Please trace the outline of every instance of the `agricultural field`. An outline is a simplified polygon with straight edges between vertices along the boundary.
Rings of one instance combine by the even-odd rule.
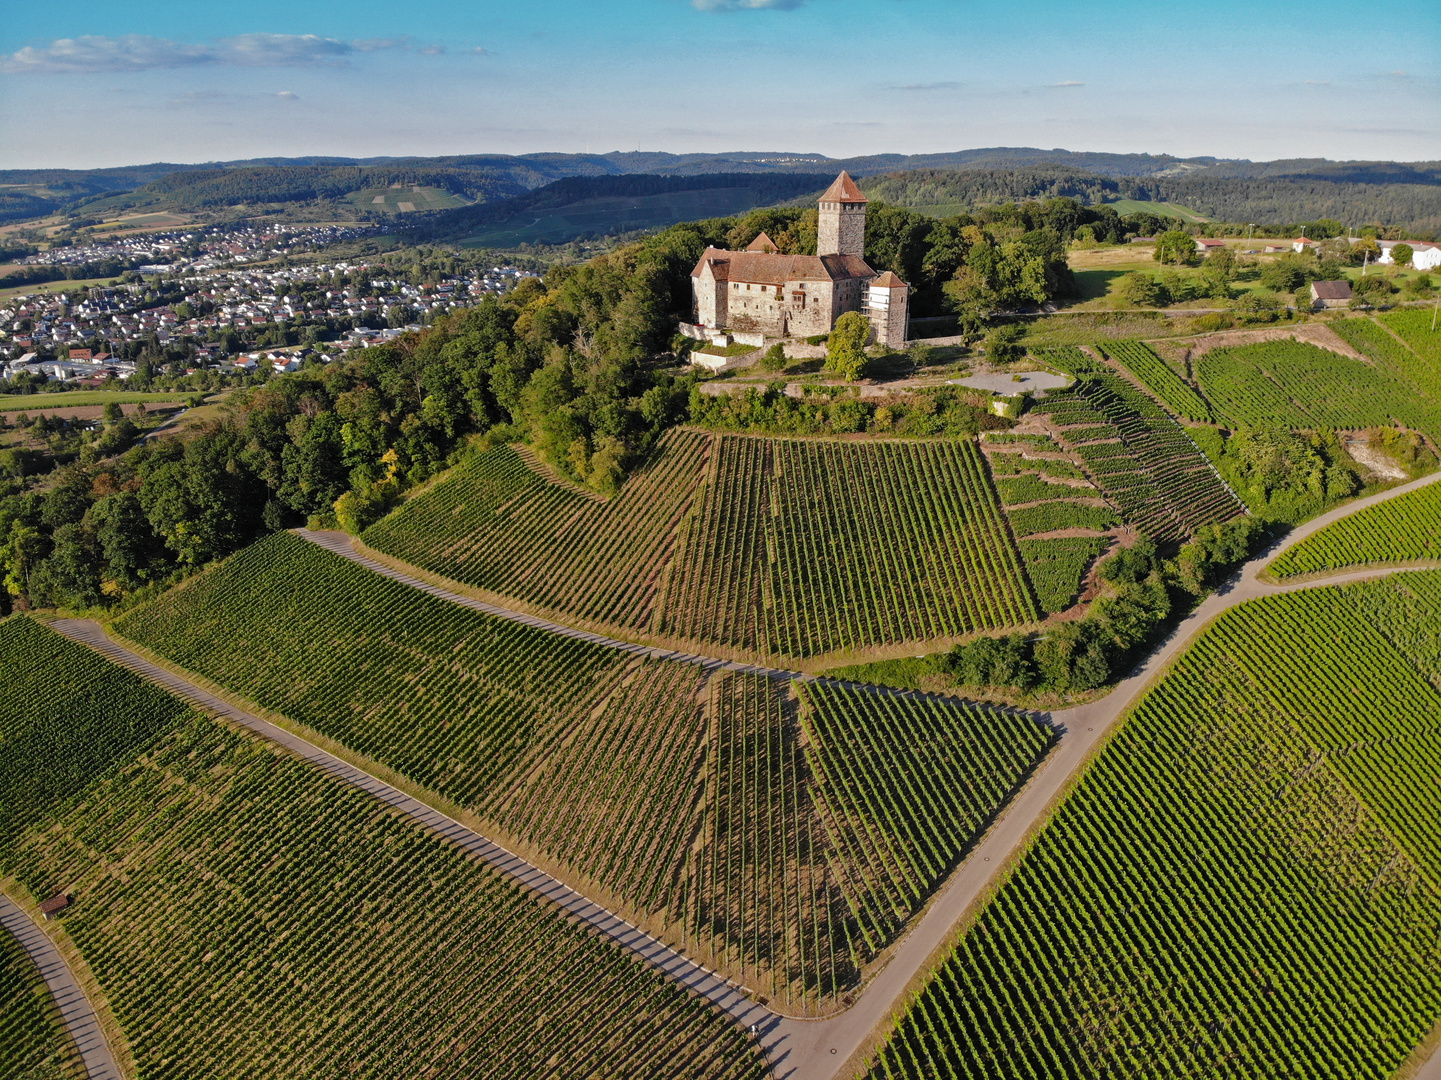
[[[1040,539],[1022,539],[1019,543],[1029,576],[1043,611],[1053,613],[1065,610],[1076,600],[1082,580],[1093,561],[1109,547],[1109,537],[1075,537]]]
[[[1025,624],[1038,616],[994,492],[974,443],[948,440],[844,442],[719,435],[679,430],[665,437],[654,458],[608,503],[549,481],[509,447],[498,447],[468,461],[363,534],[364,543],[381,552],[477,589],[489,597],[616,632],[728,651],[732,655],[795,659],[904,642],[954,638],[980,629]]]
[[[0,1076],[22,1080],[84,1080],[85,1071],[72,1040],[61,1022],[54,1000],[35,966],[14,937],[0,929]]]
[[[1411,563],[1432,560],[1441,561],[1441,484],[1434,483],[1416,491],[1368,508],[1332,524],[1284,552],[1267,567],[1268,573],[1279,579],[1375,564]]]
[[[625,910],[639,923],[792,1008],[823,1011],[862,977],[864,965],[899,932],[984,823],[1050,745],[1051,733],[1035,721],[943,700],[919,702],[731,673],[709,676],[697,665],[652,661],[538,631],[427,596],[287,534],[277,534],[117,622],[117,632],[395,771],[475,815],[486,830]],[[892,733],[869,753],[919,762],[903,771],[906,787],[846,765],[880,730]]]
[[[45,411],[63,408],[101,406],[112,402],[124,405],[159,402],[177,405],[190,395],[168,392],[145,393],[101,390],[97,391],[72,391],[32,394],[0,394],[0,412],[28,412],[33,415]]]
[[[1441,1013],[1441,961],[1432,945],[1441,910],[1441,831],[1428,811],[1441,769],[1441,575],[1423,571],[1360,586],[1318,589],[1254,601],[1223,614],[1137,705],[902,1019],[871,1063],[870,1077],[1286,1076],[1339,1080],[1392,1076]]]
[[[1081,459],[1092,480],[1135,528],[1158,541],[1188,538],[1201,526],[1226,521],[1243,512],[1243,506],[1188,435],[1163,409],[1126,381],[1076,349],[1044,349],[1046,361],[1078,376],[1071,389],[1049,393],[1033,407],[1055,425],[1059,439]]]
[[[1441,402],[1405,373],[1380,364],[1367,364],[1300,341],[1284,340],[1234,348],[1209,350],[1197,363],[1196,372],[1202,391],[1220,414],[1234,424],[1260,426],[1280,424],[1298,429],[1383,427],[1399,423],[1434,437],[1441,436]]]
[[[1127,368],[1177,416],[1199,423],[1214,423],[1214,417],[1209,406],[1193,387],[1172,369],[1150,347],[1139,341],[1120,340],[1101,343],[1096,346],[1105,356]]]
[[[50,734],[34,744],[41,768],[73,779],[66,798],[27,808],[23,830],[9,829],[0,844],[5,871],[37,898],[64,889],[73,899],[62,924],[94,973],[146,1077],[391,1076],[416,1070],[433,1077],[681,1074],[759,1080],[765,1069],[748,1038],[714,1009],[541,904],[493,871],[359,791],[264,742],[193,713],[97,654],[22,619],[0,626],[0,663],[27,678],[30,694],[9,699],[0,714],[11,728]],[[106,769],[93,769],[93,750],[54,723],[76,688],[115,692],[119,727],[145,730],[145,738],[118,737]]]
[[[444,189],[431,186],[409,185],[397,185],[384,188],[369,188],[350,193],[346,199],[360,209],[390,214],[402,214],[452,209],[472,204],[468,200]]]

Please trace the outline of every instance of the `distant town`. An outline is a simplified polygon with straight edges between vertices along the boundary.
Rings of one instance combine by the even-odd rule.
[[[421,329],[438,314],[474,304],[481,296],[508,292],[527,272],[507,265],[443,274],[402,275],[378,262],[356,259],[316,260],[315,252],[381,232],[377,227],[273,226],[166,232],[49,249],[20,261],[19,266],[123,264],[113,284],[55,281],[16,293],[0,303],[0,377],[10,382],[24,375],[37,382],[59,380],[91,388],[131,379],[142,366],[173,375],[253,370],[262,363],[280,371],[294,370],[311,355],[330,361],[353,349]]]

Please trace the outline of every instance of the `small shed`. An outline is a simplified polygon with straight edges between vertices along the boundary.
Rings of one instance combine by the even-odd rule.
[[[1349,281],[1317,281],[1312,283],[1311,290],[1313,306],[1317,304],[1323,307],[1329,308],[1346,306],[1351,301],[1353,294],[1351,285]]]
[[[1225,239],[1200,237],[1196,239],[1196,249],[1199,253],[1208,254],[1213,251],[1226,247]]]
[[[60,893],[42,902],[39,909],[48,921],[57,918],[59,914],[70,906],[71,901],[68,895]]]

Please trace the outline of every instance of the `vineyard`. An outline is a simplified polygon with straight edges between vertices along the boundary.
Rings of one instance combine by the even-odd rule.
[[[476,814],[486,827],[688,949],[796,1008],[820,1008],[857,983],[861,969],[901,928],[978,828],[1049,745],[1049,734],[1030,720],[943,701],[918,702],[729,673],[709,677],[698,665],[646,660],[512,623],[428,596],[288,534],[277,534],[116,622],[117,630],[180,664],[375,760]],[[901,790],[833,763],[833,740],[853,744],[889,727],[888,754],[920,760]],[[862,833],[850,818],[837,824],[841,799],[877,814]],[[926,821],[924,837],[892,837],[885,829]],[[954,785],[942,765],[966,777],[965,786]],[[811,707],[823,720],[807,731]]]
[[[1441,434],[1441,398],[1430,396],[1412,378],[1383,364],[1368,364],[1303,342],[1284,340],[1227,349],[1211,349],[1197,361],[1197,377],[1206,396],[1231,423],[1252,426],[1285,426],[1302,429],[1334,428],[1344,429],[1401,424],[1436,437]]]
[[[496,1077],[654,1074],[757,1079],[765,1068],[743,1034],[714,1009],[565,919],[499,876],[360,792],[254,739],[197,716],[93,788],[45,827],[20,838],[11,855],[18,878],[39,896],[64,885],[75,901],[65,926],[96,974],[145,1077],[368,1076]]]
[[[1024,539],[1019,542],[1028,573],[1043,611],[1050,613],[1062,611],[1071,606],[1076,599],[1082,579],[1093,562],[1111,544],[1108,537],[1082,537],[1039,539]]]
[[[1073,348],[1046,350],[1048,361],[1077,375],[1077,381],[1069,390],[1050,392],[1033,407],[1057,426],[1060,438],[1082,460],[1091,478],[1134,528],[1158,540],[1184,539],[1202,526],[1229,520],[1244,511],[1241,504],[1186,433],[1162,408],[1106,367]]]
[[[914,1000],[871,1066],[872,1077],[1299,1076],[1337,1080],[1391,1076],[1441,1014],[1441,961],[1433,947],[1441,908],[1441,841],[1432,798],[1441,768],[1441,573],[1402,574],[1383,582],[1270,597],[1228,610],[1142,699],[926,988]]]
[[[5,675],[0,681],[0,826],[0,852],[10,837],[44,819],[47,815],[181,721],[189,710],[169,695],[108,664],[28,618],[13,618],[0,622],[0,659]],[[6,866],[0,855],[0,877]]]
[[[676,431],[668,435],[656,457],[609,505],[542,479],[512,448],[500,446],[463,464],[440,483],[367,531],[365,541],[382,552],[495,595],[562,617],[654,638],[723,647],[736,655],[802,658],[877,645],[959,637],[980,629],[1028,623],[1037,615],[995,494],[973,443],[948,440],[847,442],[751,438]]]
[[[0,1076],[17,1080],[82,1080],[85,1072],[72,1040],[62,1025],[54,1000],[35,966],[16,939],[0,929]]]
[[[1117,362],[1129,370],[1178,416],[1199,423],[1212,423],[1215,419],[1209,406],[1190,384],[1174,371],[1150,347],[1139,341],[1115,340],[1099,344],[1095,347],[1110,359]]]
[[[650,623],[658,567],[666,560],[678,524],[702,479],[713,442],[708,435],[673,430],[663,439],[648,464],[631,477],[611,503],[548,480],[509,445],[500,445],[466,460],[421,496],[411,499],[363,534],[368,545],[432,572],[534,607],[633,631],[644,630]]]
[[[1441,402],[1441,330],[1432,329],[1433,313],[1412,309],[1393,311],[1380,316],[1380,321],[1405,342],[1409,349],[1397,352],[1390,360],[1401,375],[1408,378],[1427,393],[1433,402]]]
[[[1441,560],[1441,483],[1432,485],[1355,513],[1321,530],[1281,554],[1267,567],[1271,575],[1281,578],[1318,573],[1371,564],[1390,564]]]

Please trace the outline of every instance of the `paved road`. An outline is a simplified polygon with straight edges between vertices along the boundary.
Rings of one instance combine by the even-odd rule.
[[[1170,634],[1131,675],[1100,701],[1049,716],[1062,735],[1045,761],[902,940],[850,1009],[830,1019],[813,1021],[784,1018],[756,1004],[727,981],[690,961],[511,853],[386,784],[293,735],[224,702],[111,642],[97,623],[64,619],[52,625],[208,710],[224,714],[386,802],[474,853],[585,921],[691,989],[715,1002],[746,1029],[754,1025],[776,1076],[792,1080],[834,1080],[843,1064],[904,1004],[903,991],[930,958],[950,940],[959,917],[988,889],[997,871],[1020,850],[1058,796],[1145,688],[1209,621],[1228,608],[1261,596],[1382,577],[1396,570],[1363,570],[1314,581],[1277,586],[1261,582],[1256,575],[1277,554],[1340,518],[1441,479],[1439,473],[1329,512],[1297,529],[1241,569]],[[471,599],[428,584],[356,553],[346,535],[301,530],[301,536],[377,572],[452,602],[540,628],[637,654],[783,678],[805,677],[790,672],[657,649],[588,633]]]
[[[55,945],[24,909],[0,893],[0,925],[15,937],[35,964],[58,1006],[62,1020],[75,1042],[90,1080],[121,1080],[121,1074],[92,1007]]]

